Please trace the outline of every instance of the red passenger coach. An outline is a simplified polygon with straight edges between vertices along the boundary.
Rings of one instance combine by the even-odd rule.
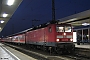
[[[18,34],[12,37],[12,42],[19,43],[25,43],[25,34],[23,32],[22,34]]]

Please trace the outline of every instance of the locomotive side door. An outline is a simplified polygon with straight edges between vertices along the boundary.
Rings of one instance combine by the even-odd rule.
[[[44,38],[44,45],[46,45],[46,30],[45,27],[43,31],[45,32],[43,32],[44,36],[43,34]]]

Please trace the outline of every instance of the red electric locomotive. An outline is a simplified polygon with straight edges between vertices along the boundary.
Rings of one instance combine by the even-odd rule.
[[[59,53],[61,51],[62,52],[63,51],[67,52],[65,51],[72,52],[73,52],[75,47],[75,45],[73,43],[73,33],[72,26],[69,24],[49,24],[43,27],[40,27],[42,26],[35,28],[37,29],[32,29],[27,32],[26,33],[26,44],[30,44],[35,46],[36,47],[43,49],[44,47],[44,50],[47,50],[52,49],[50,50],[55,51]]]

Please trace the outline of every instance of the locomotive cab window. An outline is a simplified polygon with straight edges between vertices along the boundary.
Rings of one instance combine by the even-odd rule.
[[[65,26],[65,32],[71,32],[71,26]]]
[[[56,26],[56,31],[59,32],[64,32],[64,27],[62,26]]]
[[[71,31],[71,26],[58,26],[60,25],[56,26],[56,31],[59,32],[71,32],[72,30]]]

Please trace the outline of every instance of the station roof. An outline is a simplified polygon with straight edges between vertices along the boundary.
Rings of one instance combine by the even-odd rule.
[[[0,0],[0,21],[1,23],[0,23],[0,31],[2,31],[2,30],[5,27],[6,24],[9,20],[11,18],[15,11],[18,7],[22,1],[22,0],[15,0],[15,1],[13,5],[7,5],[7,2],[8,0]],[[90,10],[85,11],[61,19],[58,19],[59,20],[59,23],[69,23],[69,24],[72,24],[73,26],[81,26],[83,23],[89,23],[90,24]],[[6,17],[3,17],[3,14],[6,14],[7,16]],[[10,0],[10,1],[13,1],[13,0]],[[2,21],[2,22],[1,22]]]
[[[88,10],[81,12],[67,17],[61,19],[57,19],[59,20],[59,23],[68,23],[73,25],[74,26],[82,26],[82,24],[86,24],[90,25],[90,10]]]
[[[13,15],[15,11],[18,7],[22,1],[23,0],[9,0],[11,1],[7,0],[0,0],[0,31],[2,31],[2,30],[6,24],[12,16]]]

